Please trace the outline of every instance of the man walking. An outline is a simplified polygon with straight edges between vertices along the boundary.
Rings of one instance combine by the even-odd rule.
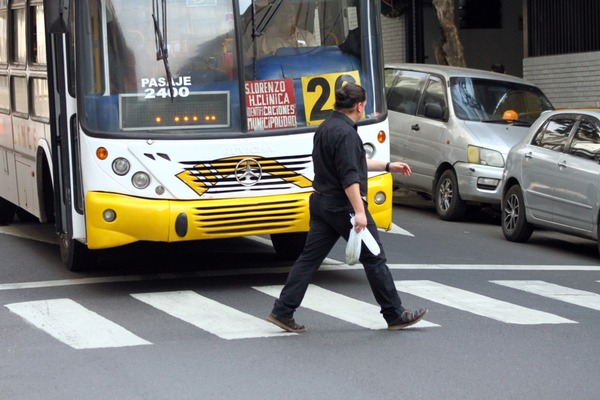
[[[304,249],[289,273],[286,283],[267,320],[289,332],[304,332],[306,327],[295,322],[293,314],[300,305],[312,278],[341,235],[347,241],[351,227],[349,214],[353,212],[355,219],[354,229],[358,232],[367,228],[377,242],[381,250],[380,254],[374,256],[363,243],[360,257],[371,289],[390,330],[400,330],[421,320],[429,310],[423,309],[412,311],[404,309],[392,278],[374,221],[366,207],[366,202],[368,171],[384,171],[409,175],[412,171],[407,164],[399,162],[391,163],[367,159],[362,142],[357,132],[357,122],[362,118],[366,101],[366,92],[361,86],[350,83],[336,91],[334,111],[320,126],[314,136],[313,160],[315,175],[313,183],[314,192],[310,198],[310,228]]]

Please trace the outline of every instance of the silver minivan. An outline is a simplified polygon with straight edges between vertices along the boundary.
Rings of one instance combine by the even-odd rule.
[[[413,173],[407,177],[400,174],[394,174],[394,186],[410,189],[429,197],[434,201],[436,211],[442,220],[459,220],[463,218],[470,204],[500,206],[502,173],[508,151],[527,133],[529,126],[545,111],[554,108],[539,88],[522,79],[503,74],[471,69],[425,64],[385,64],[385,84],[391,136],[391,160],[406,162],[411,166]]]

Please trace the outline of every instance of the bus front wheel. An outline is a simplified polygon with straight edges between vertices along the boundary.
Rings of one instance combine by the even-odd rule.
[[[16,209],[16,206],[12,203],[2,198],[0,198],[0,224],[7,224],[13,221]]]
[[[307,232],[301,232],[297,233],[272,234],[271,239],[274,249],[279,258],[286,260],[295,261],[301,253],[305,244],[307,236]]]
[[[60,233],[59,239],[61,258],[67,269],[73,271],[83,271],[92,267],[95,266],[96,260],[94,252],[88,249],[87,246],[77,240],[72,239],[65,233]]]

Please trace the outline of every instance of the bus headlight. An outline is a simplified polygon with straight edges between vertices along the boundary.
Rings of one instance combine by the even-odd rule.
[[[128,160],[124,158],[120,157],[114,160],[112,164],[112,168],[114,173],[120,176],[124,176],[125,175],[129,172],[130,168],[130,164]]]
[[[374,197],[374,200],[375,204],[380,205],[385,203],[386,199],[386,194],[383,192],[377,192]]]
[[[375,153],[375,149],[374,146],[369,143],[367,143],[363,145],[363,146],[365,150],[367,159],[372,159]]]
[[[136,172],[132,177],[132,185],[138,189],[145,189],[150,183],[150,178],[148,174],[144,172]]]
[[[116,218],[116,213],[114,210],[110,209],[106,209],[103,213],[102,216],[104,221],[109,223],[114,221]]]

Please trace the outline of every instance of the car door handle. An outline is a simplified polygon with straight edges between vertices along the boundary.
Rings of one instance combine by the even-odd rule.
[[[532,152],[528,152],[524,154],[524,158],[529,159],[533,158],[532,157]]]
[[[558,162],[559,169],[560,168],[565,168],[567,167],[567,163],[566,160],[565,160]]]
[[[421,130],[420,129],[420,126],[417,124],[415,124],[411,126],[411,129],[417,131]]]

